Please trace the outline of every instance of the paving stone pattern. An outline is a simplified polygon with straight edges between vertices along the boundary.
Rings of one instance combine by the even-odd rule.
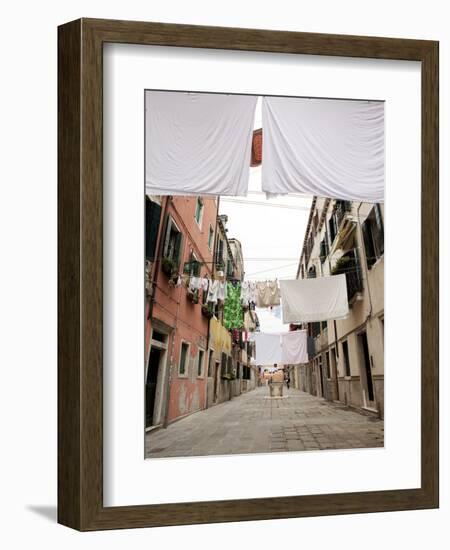
[[[295,389],[284,390],[285,397],[278,399],[268,399],[268,387],[260,387],[231,400],[193,414],[172,424],[168,428],[152,431],[146,434],[146,458],[217,455],[336,449],[384,447],[384,422],[373,416],[364,414],[337,403],[332,403]]]

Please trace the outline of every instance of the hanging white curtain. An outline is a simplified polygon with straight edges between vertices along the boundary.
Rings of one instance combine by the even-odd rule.
[[[280,285],[282,305],[283,323],[295,323],[325,321],[336,319],[341,319],[347,316],[349,311],[348,304],[347,287],[345,274],[333,275],[335,276],[293,280],[281,280]]]
[[[174,92],[147,91],[145,98],[146,115],[145,119],[146,161],[145,173],[146,181],[146,193],[150,195],[247,195],[255,109],[257,100],[256,96]]]
[[[301,193],[322,197],[369,202],[384,202],[384,102],[273,97],[264,97],[262,115],[263,125],[262,190],[269,194]]]

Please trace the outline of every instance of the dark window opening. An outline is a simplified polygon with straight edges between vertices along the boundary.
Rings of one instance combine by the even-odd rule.
[[[344,366],[344,375],[348,377],[351,376],[350,363],[349,359],[348,342],[343,340],[342,345],[343,350]]]
[[[157,239],[161,216],[161,206],[155,202],[146,197],[145,222],[145,249],[146,259],[152,262],[155,258]]]
[[[370,270],[377,260],[383,256],[384,252],[384,229],[380,204],[375,204],[366,220],[363,222],[362,227],[367,266]]]
[[[183,342],[181,346],[180,360],[179,367],[179,374],[183,375],[186,374],[188,357],[188,351],[189,347],[188,344],[187,344]]]

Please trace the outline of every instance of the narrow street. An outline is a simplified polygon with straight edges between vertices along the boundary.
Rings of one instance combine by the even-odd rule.
[[[383,447],[384,437],[384,422],[375,417],[362,414],[341,404],[328,402],[322,399],[295,389],[285,390],[285,397],[278,399],[268,399],[269,391],[267,387],[259,387],[232,400],[193,414],[172,424],[166,429],[161,429],[146,434],[146,458],[216,455],[333,449]]]

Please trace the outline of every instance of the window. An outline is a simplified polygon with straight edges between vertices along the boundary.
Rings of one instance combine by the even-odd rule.
[[[320,244],[320,252],[319,254],[322,265],[325,261],[327,257],[329,252],[328,247],[327,236],[325,235],[322,240]]]
[[[183,376],[187,374],[188,361],[189,355],[189,344],[182,342],[181,347],[180,355],[179,368],[179,375]]]
[[[326,374],[328,379],[332,378],[331,377],[330,370],[330,357],[329,352],[326,352],[325,357]]]
[[[210,224],[209,228],[208,243],[208,247],[211,251],[213,247],[214,235],[214,230],[212,226]]]
[[[343,353],[344,365],[344,375],[350,377],[351,375],[348,346],[348,341],[343,341],[342,344]]]
[[[198,260],[193,252],[192,251],[189,257],[189,261],[184,264],[184,273],[190,275],[191,277],[196,276],[194,277],[199,277],[200,275],[201,267],[202,263]]]
[[[203,207],[204,209],[203,201],[201,197],[197,197],[195,213],[195,220],[201,228],[201,224],[203,215]]]
[[[240,368],[241,366],[239,362],[237,362],[236,371],[236,378],[240,378]]]
[[[328,231],[329,237],[330,245],[334,242],[335,236],[336,238],[338,228],[337,227],[337,223],[336,216],[333,214],[328,223],[329,231],[329,233]]]
[[[204,350],[199,349],[198,354],[197,372],[197,376],[200,377],[204,376],[203,375],[203,370],[204,352],[205,354]]]
[[[224,268],[224,241],[220,238],[217,243],[216,258],[217,269],[223,270]]]
[[[152,340],[159,341],[157,342],[165,343],[166,337],[167,336],[155,330],[153,330],[152,335]]]
[[[213,361],[214,351],[212,350],[209,351],[208,368],[208,377],[212,377],[213,375]]]
[[[314,323],[310,323],[311,331],[311,336],[314,338],[320,334],[321,328],[321,322],[312,322]]]
[[[381,209],[379,204],[375,204],[366,220],[363,222],[362,227],[367,266],[369,270],[384,253],[384,230]]]
[[[244,366],[243,367],[242,378],[245,380],[250,380],[251,378],[251,367],[242,365]]]
[[[153,261],[155,257],[157,239],[161,216],[161,206],[155,202],[146,197],[145,222],[145,251],[147,260]]]
[[[233,360],[231,356],[228,356],[227,361],[227,374],[231,375],[233,371]]]
[[[227,355],[224,353],[222,353],[221,358],[221,376],[225,376],[227,372]]]
[[[167,222],[164,245],[163,253],[163,257],[171,262],[178,267],[180,259],[181,254],[182,234],[177,227],[173,219],[169,215]]]

